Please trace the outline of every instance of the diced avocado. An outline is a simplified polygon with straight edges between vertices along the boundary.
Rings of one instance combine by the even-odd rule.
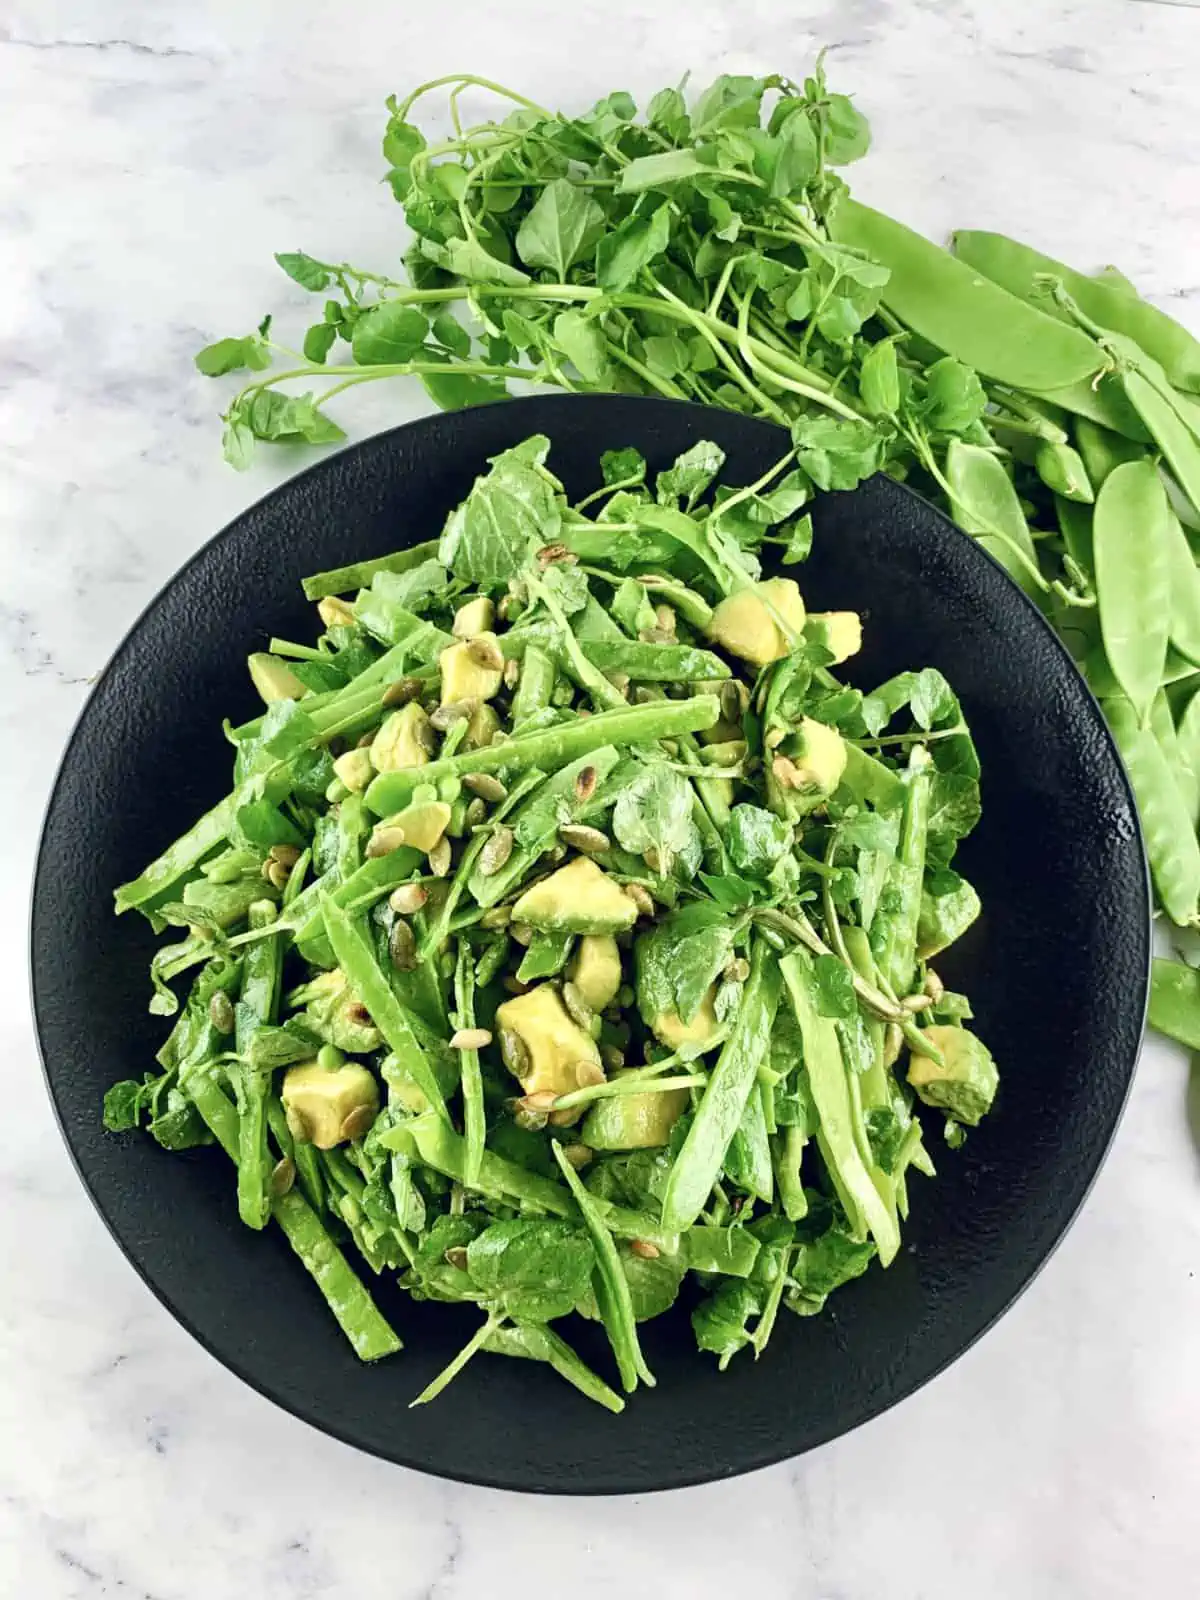
[[[837,730],[810,717],[803,717],[792,746],[795,752],[791,757],[803,789],[825,795],[832,794],[841,780],[846,764],[846,745]]]
[[[908,1081],[925,1104],[944,1110],[961,1123],[975,1127],[991,1107],[998,1084],[998,1073],[992,1056],[981,1040],[968,1030],[957,1026],[934,1025],[921,1030],[923,1037],[943,1055],[944,1065],[940,1066],[929,1057],[913,1054],[908,1069]]]
[[[371,1071],[358,1063],[349,1063],[329,1071],[314,1060],[290,1067],[284,1077],[281,1095],[294,1136],[304,1138],[320,1149],[328,1149],[365,1132],[379,1107],[378,1089]]]
[[[862,624],[860,615],[851,611],[810,613],[805,624],[805,635],[811,641],[820,645],[832,654],[834,665],[843,662],[860,651],[862,643]]]
[[[275,701],[300,698],[308,692],[307,688],[283,661],[268,653],[261,652],[251,654],[247,659],[248,669],[255,688],[265,703],[269,704]]]
[[[377,825],[375,832],[381,836],[386,832],[389,849],[404,845],[427,853],[435,848],[449,825],[452,813],[450,805],[440,800],[415,802]]]
[[[375,770],[369,748],[361,747],[349,750],[335,760],[334,769],[336,776],[350,792],[360,792],[366,788],[375,774]]]
[[[473,713],[468,723],[462,747],[466,749],[479,749],[489,746],[500,728],[500,718],[493,707],[483,703]]]
[[[685,1088],[671,1091],[621,1095],[596,1101],[588,1112],[581,1133],[582,1142],[595,1150],[611,1151],[658,1147],[667,1143],[673,1126],[688,1104],[688,1092]]]
[[[953,875],[953,884],[946,893],[935,895],[926,890],[922,894],[918,926],[918,953],[922,959],[927,959],[957,941],[979,916],[981,909],[980,899],[973,886],[966,880]]]
[[[631,927],[637,919],[637,908],[632,899],[588,857],[579,856],[524,892],[513,907],[512,920],[541,931],[592,934],[612,933]]]
[[[341,969],[336,967],[315,978],[294,996],[295,1002],[306,1007],[306,1023],[326,1042],[351,1053],[360,1054],[375,1050],[383,1040],[381,1035],[351,989]]]
[[[425,765],[430,761],[430,748],[435,742],[427,714],[419,703],[412,701],[388,717],[383,723],[370,747],[370,758],[377,772],[384,772]]]
[[[775,578],[730,595],[717,605],[707,631],[710,638],[730,653],[757,666],[763,666],[789,654],[792,645],[776,621],[776,613],[797,636],[803,631],[806,617],[805,606],[798,586],[793,579]]]
[[[472,652],[472,646],[484,641],[497,644],[494,634],[485,632],[476,635],[474,640],[461,642],[448,647],[441,652],[439,659],[442,683],[442,703],[449,703],[472,699],[482,701],[490,700],[498,693],[502,682],[502,667],[482,666]]]
[[[570,976],[585,1002],[593,1012],[602,1012],[615,998],[622,982],[622,969],[619,949],[614,938],[608,934],[592,934],[580,938],[570,969]]]
[[[584,1082],[596,1082],[603,1073],[596,1042],[568,1014],[555,987],[547,982],[503,1003],[496,1011],[497,1028],[515,1033],[524,1045],[529,1057],[529,1067],[519,1077],[526,1095],[549,1092],[559,1095],[568,1093],[580,1086],[580,1066],[584,1068]]]
[[[452,626],[452,635],[461,640],[468,640],[491,630],[494,624],[495,610],[492,600],[484,595],[467,602],[456,611]]]
[[[708,989],[695,1014],[688,1023],[683,1023],[675,1011],[666,1011],[651,1019],[651,1027],[659,1041],[676,1051],[686,1045],[699,1046],[703,1051],[713,1048],[718,1041],[720,1025],[715,1010],[715,984]]]
[[[746,740],[740,736],[730,740],[712,742],[701,751],[701,759],[705,765],[710,765],[718,768],[735,766],[744,760],[748,752],[748,746]]]

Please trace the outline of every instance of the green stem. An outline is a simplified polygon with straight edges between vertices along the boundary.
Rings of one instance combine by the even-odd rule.
[[[472,1338],[410,1404],[410,1409],[428,1403],[438,1396],[463,1369],[491,1335],[507,1320],[503,1313],[491,1312]]]

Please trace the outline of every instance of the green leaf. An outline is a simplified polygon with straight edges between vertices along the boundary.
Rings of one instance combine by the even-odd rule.
[[[939,432],[961,434],[983,415],[987,402],[987,396],[975,372],[952,357],[947,356],[937,361],[927,369],[924,376],[925,396],[919,412],[929,426]]]
[[[254,436],[251,430],[244,422],[230,420],[225,426],[222,437],[222,451],[225,461],[239,471],[248,469],[252,460],[254,448]]]
[[[928,828],[931,851],[935,845],[944,860],[957,841],[972,831],[981,817],[979,785],[976,779],[961,773],[937,770],[933,777]]]
[[[924,668],[917,674],[913,683],[910,702],[913,717],[920,728],[927,731],[939,725],[957,720],[959,713],[959,703],[946,679],[936,668]]]
[[[512,286],[521,286],[531,282],[527,273],[495,257],[476,237],[468,239],[450,238],[445,247],[445,263],[448,271],[469,282],[495,283]]]
[[[607,341],[598,322],[575,308],[558,313],[553,324],[554,342],[573,364],[586,382],[603,385],[608,373]]]
[[[732,864],[741,872],[755,878],[765,878],[775,864],[791,847],[792,831],[788,822],[771,812],[750,804],[738,804],[732,808],[725,841]]]
[[[436,404],[443,410],[453,411],[506,398],[508,391],[503,379],[456,371],[448,364],[445,372],[425,372],[421,374],[422,384]],[[434,360],[436,353],[428,350],[427,356]]]
[[[737,911],[747,908],[754,903],[755,895],[754,887],[738,877],[730,875],[713,875],[701,873],[700,880],[719,907],[727,911]]]
[[[900,402],[899,372],[894,339],[885,339],[871,346],[861,365],[859,380],[859,387],[864,407],[873,416],[891,416],[897,412]]]
[[[464,358],[470,355],[471,337],[469,333],[451,312],[442,312],[433,320],[432,329],[434,337],[453,354]]]
[[[656,499],[660,505],[676,505],[682,498],[689,510],[716,478],[725,462],[725,452],[712,441],[701,440],[678,457],[670,468],[659,473],[656,482]]]
[[[868,121],[855,107],[850,97],[842,94],[832,94],[827,97],[826,114],[825,160],[834,165],[846,165],[866,155],[870,146],[870,131]]]
[[[601,287],[613,291],[623,290],[633,283],[639,273],[665,251],[670,239],[670,203],[664,202],[647,216],[633,214],[616,229],[602,236],[596,246],[596,280]]]
[[[646,474],[646,460],[639,451],[631,446],[603,452],[600,459],[602,478],[605,485],[644,481]]]
[[[818,1237],[799,1246],[792,1260],[790,1276],[798,1289],[787,1294],[787,1305],[800,1315],[813,1315],[822,1309],[829,1294],[845,1283],[862,1275],[876,1254],[874,1241],[859,1242],[852,1237],[843,1220],[839,1220]]]
[[[674,144],[681,145],[687,141],[690,131],[690,123],[684,98],[680,90],[672,87],[661,90],[653,96],[646,109],[646,121],[648,126],[661,133]]]
[[[751,128],[758,127],[762,97],[766,86],[762,79],[740,75],[722,75],[700,95],[693,109],[692,122],[694,135],[698,138],[711,135],[721,128]]]
[[[194,364],[202,374],[212,377],[240,370],[263,370],[271,365],[272,355],[260,335],[254,334],[239,338],[227,338],[219,340],[201,349],[194,357]]]
[[[735,1354],[750,1343],[752,1336],[747,1325],[751,1318],[757,1318],[765,1306],[765,1294],[760,1288],[743,1279],[730,1279],[721,1283],[713,1294],[701,1302],[692,1313],[691,1321],[698,1348],[718,1355],[720,1370],[724,1371]]]
[[[786,545],[779,558],[783,564],[798,564],[807,560],[811,552],[813,539],[813,520],[810,512],[793,520],[786,530],[788,536]]]
[[[883,439],[877,431],[866,424],[829,417],[803,417],[793,424],[792,434],[798,462],[820,490],[850,490],[879,469]]]
[[[660,762],[647,767],[618,797],[613,813],[613,830],[621,847],[635,854],[656,853],[657,870],[663,877],[669,874],[675,857],[691,852],[699,841],[692,813],[692,790],[686,778]]]
[[[637,193],[712,174],[712,165],[700,151],[689,148],[661,152],[637,158],[622,169],[618,189],[619,193]]]
[[[365,366],[399,364],[410,361],[421,348],[428,332],[428,320],[419,310],[396,301],[384,301],[355,321],[351,342],[355,363]]]
[[[600,236],[605,224],[604,212],[588,192],[565,178],[557,178],[545,187],[521,224],[515,240],[518,257],[530,268],[550,270],[562,282],[572,265],[590,252]]]
[[[275,255],[276,262],[291,279],[310,292],[319,292],[327,288],[332,279],[332,275],[327,267],[303,252],[283,252]]]
[[[148,1086],[133,1079],[116,1082],[105,1093],[103,1101],[103,1125],[109,1132],[124,1132],[138,1127],[143,1111],[149,1103]]]
[[[814,957],[813,965],[817,1011],[821,1016],[844,1020],[857,1016],[857,1002],[851,972],[841,960],[831,954]]]
[[[466,500],[449,516],[439,544],[439,561],[468,583],[501,584],[518,575],[535,550],[555,539],[561,522],[555,491],[545,475],[530,461],[530,446],[535,460],[546,453],[549,442],[539,437],[496,457],[488,474],[477,479]]]
[[[324,363],[337,337],[337,327],[325,321],[312,325],[306,332],[302,347],[305,358],[311,362],[319,364]]]
[[[676,1012],[685,1024],[694,1017],[707,991],[729,961],[734,951],[735,931],[724,906],[698,901],[669,914],[650,932],[639,937],[636,946],[638,1008],[648,1022],[665,1013]]]
[[[555,1220],[515,1219],[493,1223],[467,1245],[467,1270],[473,1283],[490,1303],[521,1319],[544,1323],[568,1314],[588,1293],[595,1262],[594,1246],[585,1231],[573,1223]]]

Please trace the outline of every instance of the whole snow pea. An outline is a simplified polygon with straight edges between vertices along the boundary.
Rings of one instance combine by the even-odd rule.
[[[1038,391],[1034,397],[1042,401],[1051,403],[1078,418],[1087,419],[1133,442],[1148,443],[1151,437],[1134,408],[1130,403],[1118,378],[1109,373],[1099,378],[1091,377],[1050,390]]]
[[[1181,488],[1194,507],[1200,512],[1200,442],[1178,410],[1144,374],[1132,369],[1125,372],[1122,377],[1125,392],[1162,452]]]
[[[946,454],[946,477],[951,493],[955,522],[974,537],[1029,594],[1038,592],[1029,567],[1037,571],[1037,555],[1015,487],[1000,461],[987,449],[952,438]]]
[[[1153,963],[1148,1016],[1149,1025],[1157,1031],[1184,1044],[1192,1050],[1200,1050],[1200,971],[1175,961],[1156,958]]]
[[[960,260],[893,219],[844,197],[833,216],[831,230],[840,243],[854,246],[889,269],[890,276],[882,291],[883,301],[897,317],[925,339],[987,377],[1019,389],[1055,390],[1095,375],[1106,364],[1100,348],[1086,333],[1012,295]]]
[[[1090,505],[1094,500],[1094,489],[1084,463],[1079,453],[1071,445],[1043,439],[1038,447],[1035,458],[1035,466],[1039,477],[1054,493],[1072,501]]]
[[[1085,573],[1092,574],[1094,562],[1093,537],[1093,513],[1088,505],[1055,494],[1055,510],[1059,527],[1067,553]]]
[[[1170,704],[1165,691],[1159,690],[1151,708],[1149,727],[1175,777],[1177,787],[1190,816],[1194,819],[1200,816],[1200,775],[1191,761],[1185,760]]]
[[[1117,682],[1143,722],[1162,679],[1171,607],[1170,585],[1169,510],[1165,492],[1153,462],[1148,458],[1122,465],[1111,473],[1097,499],[1093,522],[1095,567],[1099,617],[1105,652]]]
[[[1074,426],[1075,442],[1094,491],[1098,493],[1111,472],[1118,466],[1143,456],[1146,452],[1137,443],[1089,418],[1076,418]]]
[[[1193,825],[1200,828],[1200,694],[1193,692],[1175,723],[1175,749],[1179,763],[1178,781],[1191,814]]]
[[[1169,629],[1170,645],[1190,661],[1200,664],[1200,573],[1184,530],[1173,510],[1168,507],[1167,522],[1167,539],[1169,554],[1169,570],[1172,596]]]
[[[962,230],[955,232],[952,243],[956,257],[1011,293],[1041,305],[1047,302],[1036,281],[1040,274],[1060,279],[1071,296],[1088,316],[1104,326],[1135,340],[1145,352],[1160,363],[1173,384],[1193,392],[1200,392],[1200,342],[1184,327],[1137,295],[1126,278],[1116,285],[1108,278],[1089,277],[1005,235],[984,231]]]
[[[1176,778],[1151,729],[1143,727],[1131,703],[1123,696],[1103,702],[1103,708],[1127,769],[1137,801],[1151,873],[1162,905],[1175,924],[1186,926],[1195,923],[1200,892],[1200,846]]]

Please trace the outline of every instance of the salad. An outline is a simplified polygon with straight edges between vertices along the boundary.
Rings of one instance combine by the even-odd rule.
[[[167,939],[151,960],[152,1013],[174,1019],[153,1072],[110,1089],[103,1116],[113,1132],[142,1126],[168,1150],[218,1143],[236,1167],[236,1208],[249,1228],[278,1224],[362,1360],[402,1348],[366,1283],[389,1278],[415,1299],[475,1303],[480,1323],[469,1343],[413,1403],[431,1400],[478,1351],[542,1361],[611,1411],[651,1375],[638,1326],[683,1301],[698,1345],[725,1365],[743,1348],[762,1354],[782,1311],[812,1316],[838,1286],[898,1254],[912,1174],[934,1177],[931,1129],[953,1150],[992,1105],[998,1074],[963,996],[947,990],[930,963],[978,917],[979,897],[951,860],[979,816],[979,762],[956,695],[935,668],[904,672],[865,693],[837,676],[862,645],[855,611],[808,612],[797,575],[811,547],[810,483],[791,453],[746,488],[719,484],[723,452],[702,440],[653,479],[636,449],[604,453],[601,488],[571,506],[538,435],[495,457],[434,541],[306,579],[323,630],[314,645],[275,638],[247,663],[265,712],[234,728],[231,792],[116,895],[117,911],[140,910]],[[579,1358],[559,1322],[576,1313],[604,1324],[619,1389]]]

